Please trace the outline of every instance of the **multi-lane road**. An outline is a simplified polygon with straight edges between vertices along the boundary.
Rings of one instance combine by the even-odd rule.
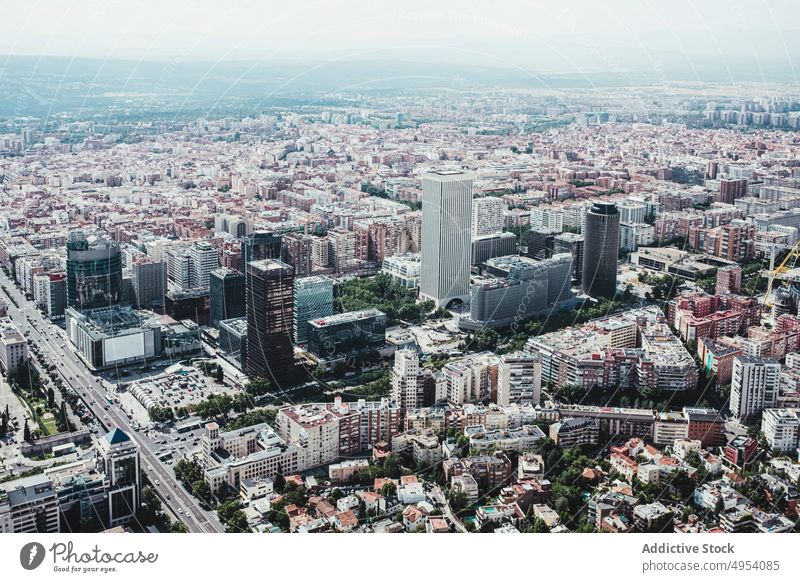
[[[153,441],[134,430],[127,416],[107,401],[110,395],[102,380],[94,375],[72,349],[63,331],[47,321],[41,312],[28,302],[21,292],[4,272],[0,269],[0,294],[8,305],[8,315],[23,332],[29,332],[28,339],[38,345],[43,355],[55,365],[65,384],[76,392],[106,431],[116,427],[126,432],[139,447],[142,467],[168,511],[183,523],[190,532],[205,533],[222,532],[223,528],[210,512],[203,511],[195,498],[188,494],[177,480],[171,468],[165,467],[155,454],[157,447]]]

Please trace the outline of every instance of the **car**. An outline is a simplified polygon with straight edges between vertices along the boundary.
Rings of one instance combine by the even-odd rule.
[[[192,515],[191,514],[187,512],[186,515],[186,516],[188,519],[192,519]]]
[[[182,508],[178,508],[178,513],[181,514],[183,513],[183,509]]]
[[[152,471],[153,469],[152,465],[148,465],[148,467],[147,467],[149,471]]]
[[[171,495],[169,494],[167,494],[166,497],[166,499],[169,499],[167,500],[171,499]]]
[[[159,480],[155,480],[155,485],[158,486],[160,485],[160,481]]]

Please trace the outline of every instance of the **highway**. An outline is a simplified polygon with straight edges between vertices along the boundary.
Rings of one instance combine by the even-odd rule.
[[[110,396],[100,378],[94,376],[85,364],[72,349],[72,345],[62,330],[48,321],[40,311],[30,304],[12,280],[0,269],[0,283],[3,298],[8,304],[8,315],[23,332],[30,332],[28,339],[38,345],[44,357],[48,357],[63,378],[65,384],[74,390],[107,432],[116,426],[124,431],[139,447],[142,467],[167,510],[184,524],[189,531],[195,533],[213,533],[225,531],[220,523],[200,507],[196,499],[189,495],[177,480],[171,468],[164,466],[154,452],[159,447],[146,437],[133,430],[129,418],[106,399]]]

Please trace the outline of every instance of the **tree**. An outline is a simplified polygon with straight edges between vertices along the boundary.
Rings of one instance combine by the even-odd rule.
[[[379,491],[380,495],[385,497],[394,495],[397,489],[396,484],[392,481],[388,481],[382,485]]]
[[[279,472],[275,476],[273,484],[274,491],[278,493],[282,493],[286,486],[286,480],[284,476]]]
[[[530,533],[550,533],[550,530],[545,521],[541,517],[536,517],[533,522],[530,528]]]
[[[28,423],[28,419],[25,419],[23,434],[23,437],[26,442],[31,442],[31,433],[30,428]]]
[[[401,465],[400,460],[398,455],[394,454],[389,454],[384,461],[383,469],[386,477],[393,479],[398,479],[401,475]]]
[[[54,391],[52,387],[53,386],[48,386],[47,391],[47,396],[48,408],[52,409],[55,405],[55,398]]]
[[[224,377],[224,372],[222,366],[218,363],[215,372],[215,380],[219,383],[223,383]]]

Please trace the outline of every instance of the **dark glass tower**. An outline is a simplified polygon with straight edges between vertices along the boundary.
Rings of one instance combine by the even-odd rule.
[[[293,367],[293,344],[292,340],[294,295],[294,270],[292,266],[277,260],[266,259],[246,264],[247,282],[246,292],[247,336],[246,372],[250,377],[266,378],[274,381],[284,377]]]
[[[76,230],[69,233],[67,245],[67,282],[66,291],[67,305],[80,310],[111,306],[119,303],[122,283],[122,263],[119,247],[112,241],[102,240],[88,241],[82,231]]]
[[[616,205],[612,203],[598,202],[587,212],[584,235],[583,263],[582,274],[582,289],[584,293],[596,298],[613,298],[616,293],[620,222],[620,216]]]
[[[241,317],[245,315],[245,277],[243,273],[225,268],[220,268],[212,271],[209,275],[210,299],[210,321],[212,326],[216,327],[221,320]]]

